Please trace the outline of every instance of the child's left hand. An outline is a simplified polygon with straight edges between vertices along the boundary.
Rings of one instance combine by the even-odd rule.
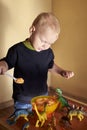
[[[62,75],[63,77],[68,79],[74,76],[74,72],[65,70],[64,69],[61,73],[61,77]]]

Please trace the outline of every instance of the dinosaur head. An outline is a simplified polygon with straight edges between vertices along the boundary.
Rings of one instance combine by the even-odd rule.
[[[57,96],[62,96],[62,90],[58,88],[56,88],[56,93],[59,95]]]

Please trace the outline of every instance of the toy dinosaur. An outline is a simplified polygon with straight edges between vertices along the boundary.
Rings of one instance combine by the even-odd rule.
[[[64,115],[64,117],[63,115],[59,121],[59,125],[60,125],[66,128],[69,127],[67,128],[71,128],[71,123],[69,117],[66,115]]]
[[[62,123],[63,127],[70,127],[71,129],[71,122],[74,116],[75,117],[76,117],[80,120],[78,121],[82,121],[84,117],[85,113],[86,114],[83,110],[83,107],[77,107],[76,105],[72,105],[69,110],[68,108],[65,114],[64,112],[64,116],[61,117],[60,122],[60,126]]]
[[[57,88],[56,90],[57,96],[57,98],[56,98],[52,96],[42,96],[34,97],[31,102],[34,109],[38,117],[37,122],[36,120],[36,125],[34,126],[38,127],[42,127],[47,119],[48,119],[48,115],[50,115],[50,112],[53,116],[53,113],[56,109],[57,107],[58,109],[59,110],[65,107],[67,108],[67,112],[66,116],[64,116],[61,118],[62,122],[68,125],[71,125],[70,121],[72,120],[73,116],[76,116],[81,122],[84,117],[83,114],[84,116],[84,112],[82,112],[82,108],[80,107],[74,107],[74,108],[71,106],[70,105],[65,97],[63,97],[61,89]],[[24,125],[23,126],[22,130],[30,128],[29,127],[29,121],[28,116],[33,113],[31,113],[27,110],[23,109],[22,110],[18,110],[13,113],[14,114],[10,116],[7,121],[8,123],[8,124],[12,125],[12,124],[16,123],[17,120],[21,117],[23,117],[26,121]],[[53,121],[52,121],[50,126],[49,124],[49,129],[52,130],[52,123],[53,123],[53,127],[57,126],[56,125],[56,121],[54,116],[53,118]],[[33,102],[37,100],[36,99],[39,99],[39,102],[42,104],[38,105],[37,106],[37,102]],[[41,111],[38,110],[38,106],[42,108],[42,105],[44,109]]]
[[[44,110],[45,111],[39,112],[35,103],[33,103],[34,110],[35,110],[38,117],[37,121],[35,126],[38,127],[39,127],[39,126],[41,122],[41,127],[42,127],[47,119],[46,110],[45,112],[46,108],[46,104],[45,103]]]
[[[38,96],[33,98],[32,101],[31,100],[33,110],[36,112],[38,118],[36,122],[36,125],[34,126],[38,127],[42,127],[46,121],[46,120],[51,123],[52,127],[50,125],[49,127],[51,128],[56,126],[56,119],[54,113],[59,103],[57,99],[55,97],[51,96],[45,96],[47,95],[43,96],[45,95],[41,96]]]
[[[62,91],[62,90],[58,88],[56,88],[56,91],[55,89],[57,96],[58,94],[58,101],[60,102],[59,109],[62,109],[63,107],[67,107],[69,110],[71,107],[68,102],[66,98],[64,96],[63,98]]]
[[[22,129],[23,130],[26,128],[26,129],[29,128],[29,122],[28,115],[31,113],[27,110],[23,109],[22,110],[18,110],[13,113],[7,120],[7,122],[10,126],[11,125],[15,124],[20,117],[22,117],[27,121],[24,125]]]
[[[84,116],[83,117],[84,113],[80,110],[83,108],[80,107],[76,107],[78,108],[73,109],[68,112],[68,117],[71,121],[74,116],[76,116],[81,122],[83,120]]]

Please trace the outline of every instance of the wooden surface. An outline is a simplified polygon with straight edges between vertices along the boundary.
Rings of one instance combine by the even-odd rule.
[[[56,120],[56,127],[53,127],[53,124],[52,124],[51,120],[46,121],[43,127],[36,128],[35,125],[37,118],[36,114],[34,112],[34,115],[32,116],[27,117],[29,118],[29,120],[30,126],[28,130],[50,130],[49,127],[49,125],[47,125],[51,122],[51,128],[53,128],[52,130],[87,130],[87,118],[85,115],[84,118],[82,121],[79,121],[77,117],[74,117],[72,121],[71,120],[71,125],[70,125],[67,123],[61,123],[60,121],[62,116],[65,115],[65,110],[60,111],[57,109],[56,108],[55,115],[54,113]],[[25,120],[22,118],[19,119],[15,125],[9,126],[6,122],[6,120],[9,115],[9,113],[10,115],[12,110],[13,112],[13,108],[8,108],[8,110],[4,111],[4,116],[1,116],[0,119],[0,123],[7,129],[4,129],[4,130],[22,130],[23,125],[25,124]],[[87,110],[87,108],[84,109]],[[0,130],[3,130],[3,129],[1,129]],[[5,113],[6,112],[8,113]]]
[[[40,128],[41,127],[37,128],[36,129],[35,125],[37,117],[38,116],[34,115],[30,117],[29,116],[29,120],[30,126],[28,130],[49,130],[49,122],[51,125],[52,130],[72,130],[70,129],[75,130],[87,130],[87,117],[83,117],[85,118],[81,121],[79,121],[77,117],[74,117],[72,121],[71,122],[71,126],[68,122],[64,123],[61,123],[61,117],[66,113],[64,111],[60,111],[60,112],[57,110],[56,109],[55,115],[54,115],[56,119],[56,126],[54,127],[55,126],[51,123],[53,123],[51,119],[45,122],[44,126]],[[24,123],[23,119],[21,119],[17,122],[16,126],[20,128],[18,129],[21,130],[22,127]]]
[[[54,127],[55,126],[51,123],[53,123],[51,119],[51,118],[45,122],[45,125],[44,123],[43,127],[36,128],[35,126],[37,118],[36,113],[35,115],[35,112],[33,116],[28,116],[29,120],[30,128],[29,126],[28,130],[87,130],[87,115],[84,115],[84,119],[81,121],[79,121],[77,117],[74,117],[72,121],[70,122],[71,124],[71,126],[68,122],[64,123],[66,122],[61,122],[61,117],[65,115],[66,111],[66,109],[61,110],[61,111],[57,108],[54,114],[54,116],[56,120],[56,126]],[[22,118],[19,118],[16,124],[15,124],[11,126],[10,126],[6,123],[6,119],[12,114],[14,110],[13,106],[2,110],[0,110],[0,120],[1,128],[0,130],[3,130],[4,127],[4,130],[22,130],[22,128],[26,121]],[[81,106],[83,105],[79,104],[75,102],[68,100],[70,104],[73,104],[71,105],[76,104],[77,106]],[[87,106],[83,106],[84,108],[84,111],[87,112]],[[51,128],[53,129],[49,129],[49,124],[51,124]]]

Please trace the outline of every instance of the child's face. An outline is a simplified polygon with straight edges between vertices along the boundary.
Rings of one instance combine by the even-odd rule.
[[[58,33],[54,31],[50,28],[48,28],[44,30],[39,31],[41,30],[35,30],[32,35],[32,44],[35,49],[35,50],[39,52],[47,49],[50,48],[51,45],[57,40],[59,33]]]

